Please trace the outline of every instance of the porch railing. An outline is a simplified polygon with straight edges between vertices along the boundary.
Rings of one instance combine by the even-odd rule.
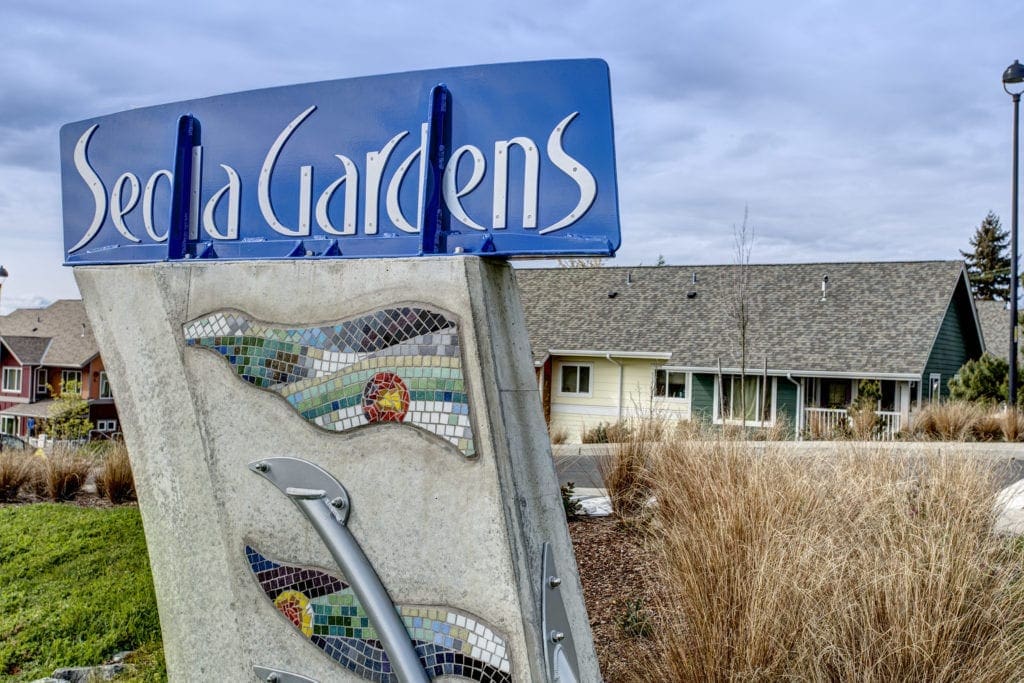
[[[847,409],[819,408],[804,408],[804,431],[807,438],[812,439],[829,439],[851,430],[853,426]],[[875,411],[877,421],[871,437],[875,440],[894,440],[901,427],[901,413],[892,411]]]

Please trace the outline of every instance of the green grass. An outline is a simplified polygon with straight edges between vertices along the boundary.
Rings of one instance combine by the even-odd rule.
[[[100,664],[121,650],[135,650],[133,673],[117,680],[150,683],[166,680],[159,624],[147,552],[138,508],[132,507],[97,509],[55,504],[35,504],[0,508],[0,681],[29,681],[49,675],[56,668],[67,666],[90,666]]]

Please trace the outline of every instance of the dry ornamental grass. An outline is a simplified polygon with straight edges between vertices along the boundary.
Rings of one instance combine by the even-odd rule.
[[[995,473],[967,457],[896,457],[882,451],[856,450],[826,460],[788,455],[782,446],[769,445],[761,456],[740,440],[679,441],[655,446],[649,456],[657,504],[649,535],[662,586],[653,648],[631,667],[636,681],[781,680],[936,681],[1024,681],[1024,614],[1018,577],[1024,556],[1019,543],[992,534]]]

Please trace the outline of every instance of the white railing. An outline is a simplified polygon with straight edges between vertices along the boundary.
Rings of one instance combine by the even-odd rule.
[[[804,431],[809,439],[829,439],[834,438],[849,430],[851,424],[847,410],[843,409],[815,408],[804,408]],[[901,427],[901,416],[900,412],[884,411],[876,411],[877,428],[873,439],[878,440],[894,440]]]

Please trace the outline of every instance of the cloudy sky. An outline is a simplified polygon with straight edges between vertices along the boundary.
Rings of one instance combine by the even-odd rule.
[[[78,295],[70,269],[63,267],[59,186],[58,128],[65,123],[136,107],[277,85],[449,66],[556,58],[601,57],[611,65],[622,239],[617,264],[653,263],[660,253],[672,264],[732,262],[734,225],[742,221],[746,206],[755,235],[753,261],[772,262],[956,258],[987,211],[994,210],[1009,225],[1012,106],[999,81],[1004,67],[1024,55],[1024,4],[1018,0],[977,2],[799,2],[596,2],[464,2],[322,1],[288,2],[59,2],[51,0],[5,0],[0,7],[0,262],[12,273],[2,291],[2,309]]]

